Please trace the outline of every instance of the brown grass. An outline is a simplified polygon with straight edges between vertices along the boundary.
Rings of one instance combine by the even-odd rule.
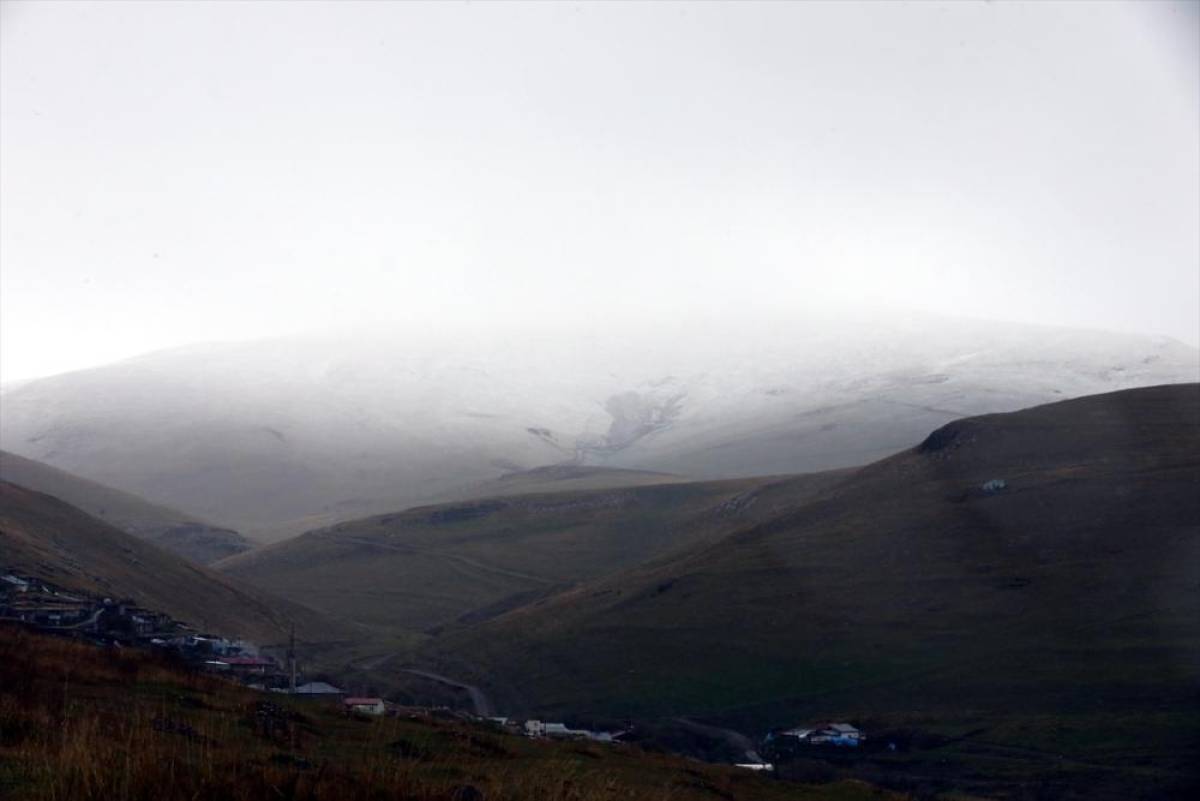
[[[188,671],[164,657],[143,652],[105,650],[75,642],[34,635],[18,629],[0,628],[0,797],[17,801],[247,801],[273,798],[312,801],[371,801],[389,799],[440,801],[540,799],[569,801],[686,801],[690,799],[846,799],[882,797],[872,788],[851,784],[814,787],[775,781],[731,768],[698,764],[623,747],[536,742],[460,721],[349,718],[333,708],[293,702]]]

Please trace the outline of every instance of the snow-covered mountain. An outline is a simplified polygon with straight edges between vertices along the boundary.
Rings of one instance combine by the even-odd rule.
[[[550,464],[575,463],[655,470],[700,478],[804,471],[862,463],[906,447],[950,419],[1129,387],[1200,380],[1200,353],[1170,339],[983,322],[918,315],[857,317],[828,315],[729,322],[596,325],[590,328],[546,327],[487,332],[396,330],[196,346],[160,352],[104,367],[31,381],[4,392],[0,447],[269,540],[339,520],[468,495],[474,486],[509,472]]]

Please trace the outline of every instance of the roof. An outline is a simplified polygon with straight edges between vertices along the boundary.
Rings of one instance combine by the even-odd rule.
[[[841,733],[856,733],[860,730],[850,724],[840,723],[829,724],[828,729],[834,731]]]
[[[241,666],[272,666],[275,664],[273,660],[263,657],[227,656],[220,660],[230,665]]]
[[[813,733],[814,730],[810,728],[795,728],[781,732],[782,735],[800,738],[804,738]]]
[[[380,698],[358,697],[350,697],[343,699],[343,704],[350,706],[373,706],[383,704],[383,700]]]
[[[336,687],[325,682],[318,681],[306,683],[296,687],[295,694],[344,694],[344,691]]]

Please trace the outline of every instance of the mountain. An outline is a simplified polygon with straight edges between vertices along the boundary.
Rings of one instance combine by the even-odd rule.
[[[1200,651],[1200,384],[1121,391],[953,422],[932,432],[916,447],[840,475],[813,494],[808,476],[752,488],[740,503],[770,506],[773,511],[713,542],[581,585],[486,621],[452,628],[428,644],[423,664],[479,685],[502,707],[538,713],[646,717],[690,714],[751,731],[837,716],[878,728],[907,726],[964,736],[976,762],[986,750],[997,760],[1025,752],[1092,776],[1121,765],[1123,787],[1150,786],[1159,769],[1179,778],[1200,750],[1195,677]]]
[[[356,630],[297,604],[275,598],[217,574],[118,529],[54,497],[6,482],[0,482],[0,567],[47,580],[59,586],[91,594],[135,599],[138,603],[208,631],[250,639],[261,645],[284,643],[294,624],[298,639],[311,647],[352,639]]]
[[[951,419],[1135,386],[1198,380],[1200,364],[1196,349],[1166,339],[921,316],[823,312],[786,317],[636,324],[611,319],[597,328],[541,326],[520,330],[397,330],[191,346],[23,384],[5,392],[0,445],[12,452],[162,503],[262,541],[404,507],[454,500],[506,474],[551,465],[582,465],[664,472],[699,480],[803,472],[851,466],[884,457]]]
[[[178,511],[152,503],[134,495],[117,490],[18,455],[0,451],[0,481],[5,481],[57,497],[104,521],[133,535],[200,564],[209,564],[218,560],[250,549],[254,545],[236,532],[196,520]]]

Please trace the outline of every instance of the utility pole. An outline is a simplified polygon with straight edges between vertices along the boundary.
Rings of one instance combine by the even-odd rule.
[[[294,695],[296,691],[296,671],[295,648],[295,626],[292,622],[290,634],[288,653],[288,657],[290,668],[290,692]]]

